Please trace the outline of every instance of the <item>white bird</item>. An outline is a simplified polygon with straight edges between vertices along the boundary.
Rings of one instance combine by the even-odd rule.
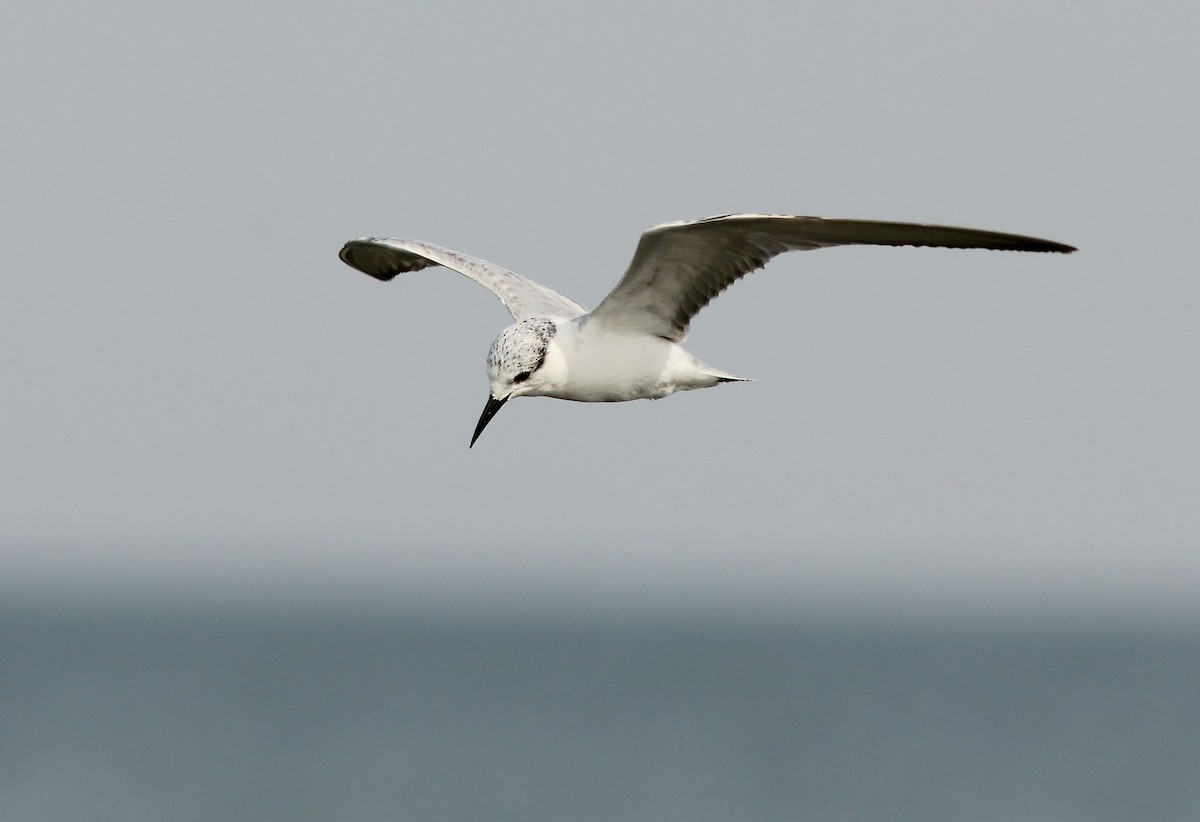
[[[658,225],[643,233],[628,269],[611,293],[592,311],[534,281],[483,260],[420,241],[361,237],[345,244],[339,256],[345,263],[384,282],[402,273],[440,265],[463,274],[496,294],[517,321],[504,329],[492,344],[486,362],[491,391],[468,447],[507,401],[520,396],[544,396],[584,402],[607,402],[661,398],[678,391],[710,387],[723,382],[747,380],[706,365],[682,348],[692,318],[726,287],[782,252],[855,244],[925,246],[1070,253],[1074,247],[1037,238],[983,230],[921,224],[777,215],[736,214]]]

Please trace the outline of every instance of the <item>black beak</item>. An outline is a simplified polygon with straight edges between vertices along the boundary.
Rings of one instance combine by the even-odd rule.
[[[470,442],[469,448],[473,446],[481,434],[484,429],[499,410],[508,400],[510,395],[498,400],[489,394],[489,397]]]

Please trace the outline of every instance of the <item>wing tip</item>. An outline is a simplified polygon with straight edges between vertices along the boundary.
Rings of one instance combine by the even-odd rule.
[[[389,245],[392,240],[376,237],[361,237],[346,242],[339,252],[339,259],[349,266],[382,282],[388,282],[395,278],[398,274],[427,267],[433,263],[414,254],[409,254]]]
[[[1077,247],[1054,241],[1031,237],[1022,237],[1013,235],[1017,242],[997,249],[998,250],[1009,250],[1027,252],[1053,253],[1068,254],[1078,251]]]
[[[940,247],[967,247],[988,248],[996,250],[1008,250],[1070,254],[1078,250],[1075,246],[1030,236],[976,229],[959,229],[958,227],[927,223],[885,222],[892,227],[940,229],[948,228],[990,234],[1003,240],[994,245],[958,246],[949,244]],[[727,222],[737,222],[757,220],[767,220],[802,221],[807,223],[848,224],[877,223],[882,222],[849,218],[741,212],[731,213],[701,218],[666,222],[649,228],[646,233],[654,233],[691,226]],[[938,243],[926,243],[907,241],[900,241],[893,243],[878,243],[885,245],[905,245],[939,247]]]

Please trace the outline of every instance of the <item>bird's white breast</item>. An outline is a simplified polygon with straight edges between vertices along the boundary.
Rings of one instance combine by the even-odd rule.
[[[543,371],[544,387],[538,393],[556,398],[588,402],[616,402],[642,398],[657,399],[678,391],[713,386],[719,381],[713,372],[679,345],[663,338],[644,334],[607,333],[589,332],[586,317],[560,323],[557,332],[551,339]]]

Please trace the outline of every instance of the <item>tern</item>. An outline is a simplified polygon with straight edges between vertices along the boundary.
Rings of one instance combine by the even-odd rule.
[[[541,396],[584,402],[610,402],[661,398],[677,392],[748,379],[710,367],[682,348],[692,317],[733,282],[762,267],[779,253],[847,245],[917,246],[1070,253],[1074,247],[1042,239],[992,231],[924,224],[781,215],[733,214],[657,225],[642,234],[627,272],[593,312],[541,284],[486,261],[421,241],[367,237],[348,241],[338,255],[346,264],[379,280],[388,282],[399,274],[438,265],[465,275],[497,296],[515,319],[492,343],[485,362],[491,391],[470,441],[471,448],[501,407],[514,397]]]

